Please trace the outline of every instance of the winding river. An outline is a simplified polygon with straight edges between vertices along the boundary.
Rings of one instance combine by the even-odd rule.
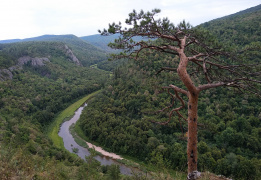
[[[90,154],[87,148],[82,147],[77,144],[74,139],[69,130],[69,128],[72,124],[76,123],[78,119],[79,119],[82,112],[82,111],[87,104],[86,103],[82,106],[76,111],[75,112],[74,116],[68,121],[66,121],[61,125],[60,130],[58,134],[63,139],[64,145],[65,148],[72,153],[74,153],[73,150],[73,148],[77,148],[78,150],[77,155],[83,159],[85,160],[85,156],[89,156]],[[102,154],[106,154],[106,156],[101,156],[99,155],[95,156],[95,159],[99,161],[101,164],[102,165],[106,165],[117,164],[120,166],[120,170],[122,174],[131,175],[134,170],[135,172],[135,169],[132,169],[116,161],[115,159],[120,159],[121,157],[115,154],[107,152],[102,150],[102,148],[95,146],[96,151],[98,151],[102,153]],[[87,142],[88,145],[91,146],[93,145]]]

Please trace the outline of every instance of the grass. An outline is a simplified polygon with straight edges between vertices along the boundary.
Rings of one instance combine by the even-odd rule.
[[[77,121],[74,127],[74,130],[79,137],[88,142],[89,142],[93,143],[89,140],[91,139],[88,139],[85,135],[83,131],[79,126],[79,121]]]
[[[86,142],[87,141],[85,141],[79,137],[76,133],[74,129],[75,125],[76,124],[72,124],[69,128],[70,132],[74,139],[76,143],[80,146],[85,148],[89,148]]]
[[[60,148],[64,149],[64,146],[62,138],[58,135],[59,129],[60,129],[60,125],[66,120],[69,120],[69,117],[72,117],[77,109],[89,99],[93,96],[100,92],[102,90],[99,90],[84,97],[79,100],[68,107],[56,116],[56,117],[51,125],[50,125],[47,133],[49,138],[53,141],[54,145]]]

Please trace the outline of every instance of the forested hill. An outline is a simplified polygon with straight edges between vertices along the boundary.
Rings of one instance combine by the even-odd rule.
[[[89,43],[96,47],[104,50],[108,53],[117,53],[121,52],[119,50],[115,50],[109,47],[108,44],[112,42],[119,37],[119,34],[117,34],[109,36],[102,36],[99,34],[94,35],[81,37],[80,38],[88,43]],[[121,61],[104,61],[97,63],[97,67],[101,69],[108,70],[106,71],[111,71],[113,70],[121,64],[123,63],[122,59]]]
[[[106,53],[105,51],[90,44],[74,35],[44,35],[37,37],[24,39],[20,40],[21,39],[13,40],[6,40],[0,41],[0,43],[8,43],[13,42],[11,43],[18,42],[23,42],[34,41],[32,42],[43,41],[62,42],[68,45],[72,50],[78,59],[79,59],[83,66],[90,66],[90,65],[99,63],[99,62],[107,60]]]
[[[228,41],[232,41],[234,43],[238,45],[244,45],[249,44],[252,42],[261,42],[261,5],[256,6],[237,13],[227,16],[214,20],[201,24],[200,26],[209,30],[219,37],[219,38],[224,44]]]
[[[119,34],[116,34],[108,36],[101,36],[100,34],[97,34],[93,35],[81,37],[80,38],[85,41],[97,47],[107,51],[107,52],[114,53],[119,52],[119,50],[117,50],[113,49],[108,46],[109,43],[113,43],[115,39],[117,39],[119,36]],[[134,36],[133,40],[138,41],[142,39],[145,40],[147,40],[147,38],[135,37]]]
[[[108,83],[102,94],[88,104],[80,119],[81,126],[86,135],[92,140],[112,151],[132,156],[146,163],[155,165],[160,172],[164,172],[167,168],[186,171],[187,165],[186,150],[187,146],[186,141],[187,123],[177,117],[173,117],[168,125],[164,126],[150,122],[157,121],[164,122],[168,121],[169,117],[167,113],[155,113],[170,105],[171,100],[167,92],[164,93],[160,87],[172,84],[182,88],[182,84],[176,74],[172,72],[164,72],[157,74],[161,67],[175,67],[176,64],[174,55],[166,54],[162,54],[155,52],[150,54],[140,54],[141,58],[137,61],[131,61],[127,64],[115,70],[112,81]],[[198,140],[198,149],[199,153],[198,162],[198,171],[209,171],[237,179],[260,179],[261,171],[261,103],[260,98],[254,95],[238,93],[229,88],[217,88],[208,90],[200,94],[200,98],[198,106],[199,123]],[[259,43],[260,35],[260,11],[258,7],[239,13],[232,16],[211,21],[202,25],[208,29],[219,38],[219,41],[224,44],[229,44],[238,48],[243,48],[251,43]],[[246,60],[260,63],[261,53],[257,51],[254,57]],[[185,116],[186,110],[180,112]]]
[[[81,39],[93,45],[109,52],[116,52],[114,51],[109,47],[108,48],[108,44],[111,42],[114,42],[114,39],[118,38],[120,36],[116,34],[111,36],[102,36],[99,34],[95,34],[97,35],[92,35],[88,36],[80,37]]]
[[[182,85],[175,74],[167,71],[155,76],[160,67],[175,66],[174,55],[154,53],[143,57],[143,61],[130,61],[115,69],[112,77],[105,71],[88,67],[95,64],[104,69],[112,70],[116,66],[107,64],[106,50],[101,50],[104,46],[104,42],[113,41],[114,37],[103,37],[99,35],[79,38],[73,35],[45,35],[40,37],[18,40],[0,41],[0,108],[0,179],[85,179],[87,174],[89,179],[109,179],[102,173],[108,171],[98,166],[92,158],[88,165],[78,158],[61,149],[57,148],[46,135],[50,125],[59,112],[83,96],[99,89],[104,89],[98,96],[89,102],[80,119],[80,124],[87,137],[112,151],[130,156],[152,165],[161,173],[171,169],[185,172],[187,167],[186,152],[186,136],[187,126],[185,122],[174,117],[167,127],[152,123],[149,120],[160,121],[167,121],[169,117],[164,113],[156,114],[155,112],[169,105],[171,101],[169,95],[159,87],[171,84]],[[237,179],[259,179],[261,171],[261,101],[256,96],[249,94],[236,94],[230,89],[217,88],[201,94],[198,108],[199,120],[198,144],[199,156],[198,163],[199,171],[210,171]],[[260,6],[232,16],[215,20],[201,25],[216,34],[222,43],[232,43],[236,46],[241,47],[250,43],[260,41]],[[255,59],[260,62],[260,52],[256,52]],[[74,56],[79,60],[80,64],[76,63]],[[185,115],[187,111],[180,111]]]
[[[74,179],[83,177],[86,173],[86,168],[82,161],[75,156],[70,155],[67,151],[57,148],[50,140],[47,136],[47,130],[57,114],[81,97],[100,89],[104,86],[105,81],[109,78],[109,73],[95,68],[91,68],[87,66],[107,59],[104,52],[74,36],[41,36],[43,37],[14,43],[10,43],[0,44],[0,150],[0,179],[10,179],[19,177],[21,179]]]

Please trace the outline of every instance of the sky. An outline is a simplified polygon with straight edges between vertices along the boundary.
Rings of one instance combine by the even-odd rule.
[[[73,34],[79,37],[98,34],[98,29],[102,29],[107,28],[109,23],[122,21],[124,23],[129,13],[135,9],[138,13],[141,9],[146,12],[156,8],[161,9],[161,13],[156,17],[159,18],[168,17],[170,21],[176,24],[185,19],[186,21],[195,26],[208,21],[244,10],[261,4],[261,0],[2,0],[0,7],[0,40],[13,39],[21,39],[40,36],[47,34],[58,35]]]

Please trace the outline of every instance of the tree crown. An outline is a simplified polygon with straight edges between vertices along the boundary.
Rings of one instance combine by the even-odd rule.
[[[160,11],[159,9],[155,9],[150,12],[145,13],[142,9],[139,14],[134,10],[129,14],[129,18],[125,22],[127,26],[123,27],[121,23],[116,24],[116,23],[109,24],[109,28],[102,31],[99,31],[102,35],[119,34],[119,38],[115,39],[115,43],[110,43],[109,46],[114,49],[122,49],[123,51],[119,54],[112,54],[112,59],[126,58],[138,58],[140,53],[146,49],[155,50],[164,53],[168,53],[173,55],[180,56],[181,52],[185,54],[188,59],[189,64],[187,68],[191,76],[195,76],[202,81],[198,81],[198,87],[203,90],[220,86],[228,86],[246,90],[250,92],[258,94],[260,97],[260,89],[257,84],[261,84],[260,77],[260,62],[252,62],[251,59],[261,48],[261,43],[253,43],[241,49],[231,45],[227,46],[218,42],[217,38],[206,30],[201,28],[193,28],[190,24],[183,21],[176,26],[166,18],[156,20],[155,17]],[[158,71],[167,70],[175,70],[170,68],[164,68]]]

